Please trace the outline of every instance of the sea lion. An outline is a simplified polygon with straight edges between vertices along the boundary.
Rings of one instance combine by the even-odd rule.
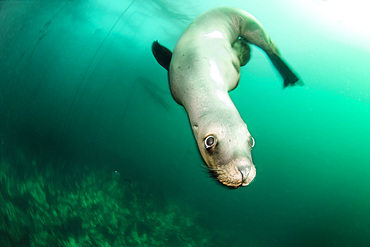
[[[234,89],[238,84],[240,76],[240,66],[244,66],[250,59],[250,48],[248,43],[255,45],[265,52],[284,79],[284,87],[296,84],[299,79],[281,58],[277,48],[257,19],[250,14],[240,9],[228,7],[222,7],[209,10],[194,19],[179,39],[173,53],[156,41],[152,44],[152,51],[158,63],[167,70],[171,93],[175,101],[184,107],[188,115],[193,133],[200,152],[211,174],[223,184],[233,188],[249,185],[257,173],[251,157],[251,150],[255,142],[229,96],[228,92]]]

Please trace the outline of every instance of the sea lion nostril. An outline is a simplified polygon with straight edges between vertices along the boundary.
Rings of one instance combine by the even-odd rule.
[[[239,166],[238,169],[238,171],[241,173],[242,179],[241,185],[242,184],[246,181],[249,174],[251,170],[249,167],[245,166]]]

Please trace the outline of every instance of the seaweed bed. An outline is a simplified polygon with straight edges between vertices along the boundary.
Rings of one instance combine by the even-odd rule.
[[[28,157],[20,151],[14,157],[10,158],[2,152],[0,160],[0,208],[1,212],[0,223],[0,242],[4,247],[9,246],[212,246],[210,233],[196,224],[196,214],[185,205],[174,202],[166,198],[159,203],[158,199],[149,192],[141,190],[138,185],[126,179],[116,173],[103,176],[95,169],[87,166],[77,168],[69,173],[63,171],[63,165],[56,165],[40,160],[36,160]]]

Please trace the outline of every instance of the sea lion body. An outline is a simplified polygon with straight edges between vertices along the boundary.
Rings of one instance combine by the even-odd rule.
[[[277,48],[266,33],[259,22],[250,14],[242,10],[234,8],[223,7],[210,10],[197,17],[182,34],[172,54],[169,50],[154,42],[152,47],[153,53],[159,63],[169,71],[169,82],[172,96],[176,102],[184,107],[189,117],[192,130],[200,152],[212,175],[218,179],[224,185],[235,188],[248,185],[255,177],[256,171],[251,155],[251,150],[254,145],[254,141],[249,132],[246,125],[240,116],[228,93],[238,85],[240,74],[240,67],[247,63],[250,56],[247,42],[256,45],[266,52],[285,80],[285,85],[294,84],[299,79],[292,73],[287,75],[285,71],[281,71],[281,63],[287,67],[281,59]]]
[[[246,12],[233,8],[217,8],[206,12],[196,18],[183,33],[178,42],[174,50],[169,71],[171,91],[175,100],[181,105],[184,100],[184,92],[192,92],[190,85],[196,84],[195,89],[209,86],[213,88],[218,87],[223,90],[229,91],[235,88],[239,82],[240,72],[240,63],[237,57],[236,51],[232,48],[232,44],[240,37],[245,38],[249,43],[253,43],[254,36],[263,34],[256,34],[250,29],[255,29],[258,21]],[[241,37],[240,33],[240,25],[249,26]],[[270,50],[268,44],[263,44],[263,49]],[[221,78],[216,78],[217,75],[209,76],[217,71]],[[248,18],[240,16],[245,14]],[[262,46],[261,42],[255,42]]]

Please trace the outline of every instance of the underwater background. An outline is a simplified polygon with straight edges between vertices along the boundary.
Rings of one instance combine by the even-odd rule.
[[[370,32],[366,1],[303,0],[195,1],[144,0],[26,1],[2,0],[0,6],[0,246],[249,246],[256,247],[285,246],[370,246]],[[252,154],[257,171],[256,179],[248,187],[230,190],[209,177],[195,143],[184,109],[173,101],[168,87],[167,72],[157,64],[151,52],[151,44],[155,40],[173,50],[179,37],[194,17],[211,8],[226,5],[241,8],[251,13],[260,21],[279,48],[283,57],[306,84],[282,90],[282,79],[263,52],[253,46],[251,62],[241,69],[241,79],[238,87],[229,93],[257,143]]]

